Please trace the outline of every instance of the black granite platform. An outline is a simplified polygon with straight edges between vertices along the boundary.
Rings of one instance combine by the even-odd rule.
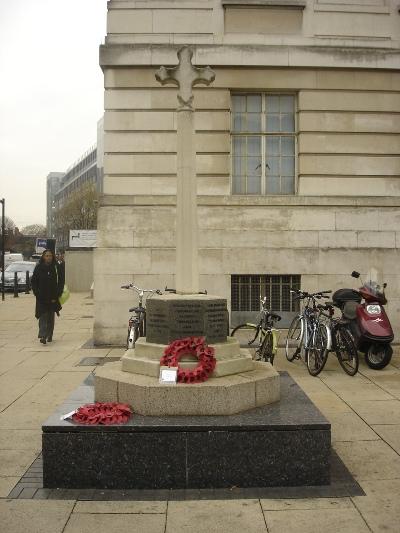
[[[238,487],[313,486],[330,484],[331,437],[330,424],[287,373],[281,373],[281,401],[271,405],[230,416],[150,417],[134,414],[129,423],[121,426],[83,426],[60,420],[60,416],[85,403],[93,402],[93,386],[89,381],[79,387],[67,400],[43,425],[43,486],[48,488],[139,489],[196,489]]]

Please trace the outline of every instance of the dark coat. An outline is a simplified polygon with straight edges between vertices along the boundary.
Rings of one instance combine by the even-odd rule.
[[[44,262],[36,265],[31,280],[32,291],[36,297],[35,317],[38,318],[43,314],[51,310],[55,311],[58,315],[62,307],[61,306],[58,300],[63,291],[65,279],[64,269],[57,263],[52,263],[47,266]]]

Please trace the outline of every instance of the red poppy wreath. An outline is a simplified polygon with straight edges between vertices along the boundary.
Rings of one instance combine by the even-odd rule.
[[[177,381],[181,383],[194,383],[206,381],[210,376],[216,365],[216,360],[214,356],[214,349],[206,345],[204,337],[187,337],[187,338],[176,340],[170,343],[166,348],[163,356],[160,361],[160,366],[178,367],[177,377]],[[197,357],[198,363],[196,367],[191,369],[187,368],[183,368],[179,366],[179,362],[183,355],[191,355]]]
[[[95,425],[99,424],[103,425],[122,424],[127,422],[132,414],[131,407],[127,404],[112,402],[97,402],[93,404],[87,404],[80,407],[77,410],[72,416],[72,420],[80,424]]]

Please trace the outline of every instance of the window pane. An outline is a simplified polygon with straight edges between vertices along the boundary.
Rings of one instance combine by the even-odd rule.
[[[243,176],[245,172],[244,171],[244,164],[245,158],[237,157],[233,157],[233,166],[232,170],[234,176]]]
[[[247,137],[247,151],[248,155],[261,155],[261,137]]]
[[[294,155],[295,151],[294,137],[287,137],[283,136],[282,138],[281,136],[281,145],[282,155]]]
[[[262,173],[261,166],[261,156],[257,157],[248,157],[247,160],[247,176],[261,176],[261,171]]]
[[[276,112],[279,113],[280,106],[279,105],[279,95],[270,95],[266,96],[266,109],[267,113],[272,113]]]
[[[282,114],[281,117],[281,131],[294,131],[294,115],[292,114]]]
[[[293,176],[291,177],[282,177],[281,180],[281,189],[282,187],[281,193],[284,194],[294,194],[295,191],[294,188],[295,181]]]
[[[232,180],[233,184],[232,182],[233,187],[232,187],[234,195],[235,194],[243,194],[245,193],[244,184],[244,180],[239,176],[233,176]]]
[[[271,155],[279,155],[280,153],[280,138],[278,137],[267,136],[266,139],[266,154],[270,156]]]
[[[249,95],[251,96],[247,96],[247,111],[250,112],[254,112],[261,113],[262,108],[261,99],[261,95]]]
[[[246,108],[246,96],[244,95],[236,95],[232,96],[232,108],[234,112],[245,112]]]
[[[279,157],[270,157],[266,158],[266,175],[271,175],[275,176],[280,174],[279,163]]]
[[[261,114],[257,113],[248,113],[247,116],[247,127],[246,131],[253,132],[260,132],[261,130]]]
[[[280,101],[280,111],[283,112],[294,112],[294,97],[289,95],[284,95],[286,96],[281,96]]]
[[[245,123],[246,115],[244,114],[234,114],[233,117],[233,131],[235,132],[239,132],[244,131],[245,127]]]
[[[247,193],[250,194],[260,194],[261,190],[261,178],[259,177],[248,177],[247,180]]]
[[[281,175],[284,176],[294,176],[294,157],[282,157],[281,162]]]
[[[270,194],[280,194],[280,178],[277,176],[267,176],[266,179],[266,183],[267,193]]]
[[[233,155],[236,156],[244,156],[246,153],[246,138],[244,137],[234,137],[233,140]]]
[[[278,114],[267,114],[266,117],[266,131],[271,132],[279,132],[280,130],[280,115]]]

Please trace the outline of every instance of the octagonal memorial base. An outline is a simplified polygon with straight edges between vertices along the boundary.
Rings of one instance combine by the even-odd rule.
[[[254,363],[249,349],[241,349],[238,339],[231,337],[224,337],[224,342],[209,344],[214,350],[216,361],[216,366],[211,377],[219,377],[246,372],[254,369]],[[137,374],[141,374],[158,378],[160,370],[160,360],[163,355],[167,345],[149,342],[146,338],[139,338],[136,343],[135,349],[130,349],[126,351],[121,360],[123,371]],[[197,366],[197,359],[193,356],[188,355],[181,358],[179,365],[184,368]]]
[[[230,415],[270,404],[280,400],[280,382],[279,375],[269,363],[253,362],[253,370],[225,376],[209,378],[206,382],[193,384],[180,384],[172,385],[160,384],[158,378],[140,374],[134,374],[123,370],[121,361],[97,368],[95,378],[95,400],[103,402],[116,401],[130,404],[135,412],[146,416],[189,415]]]

